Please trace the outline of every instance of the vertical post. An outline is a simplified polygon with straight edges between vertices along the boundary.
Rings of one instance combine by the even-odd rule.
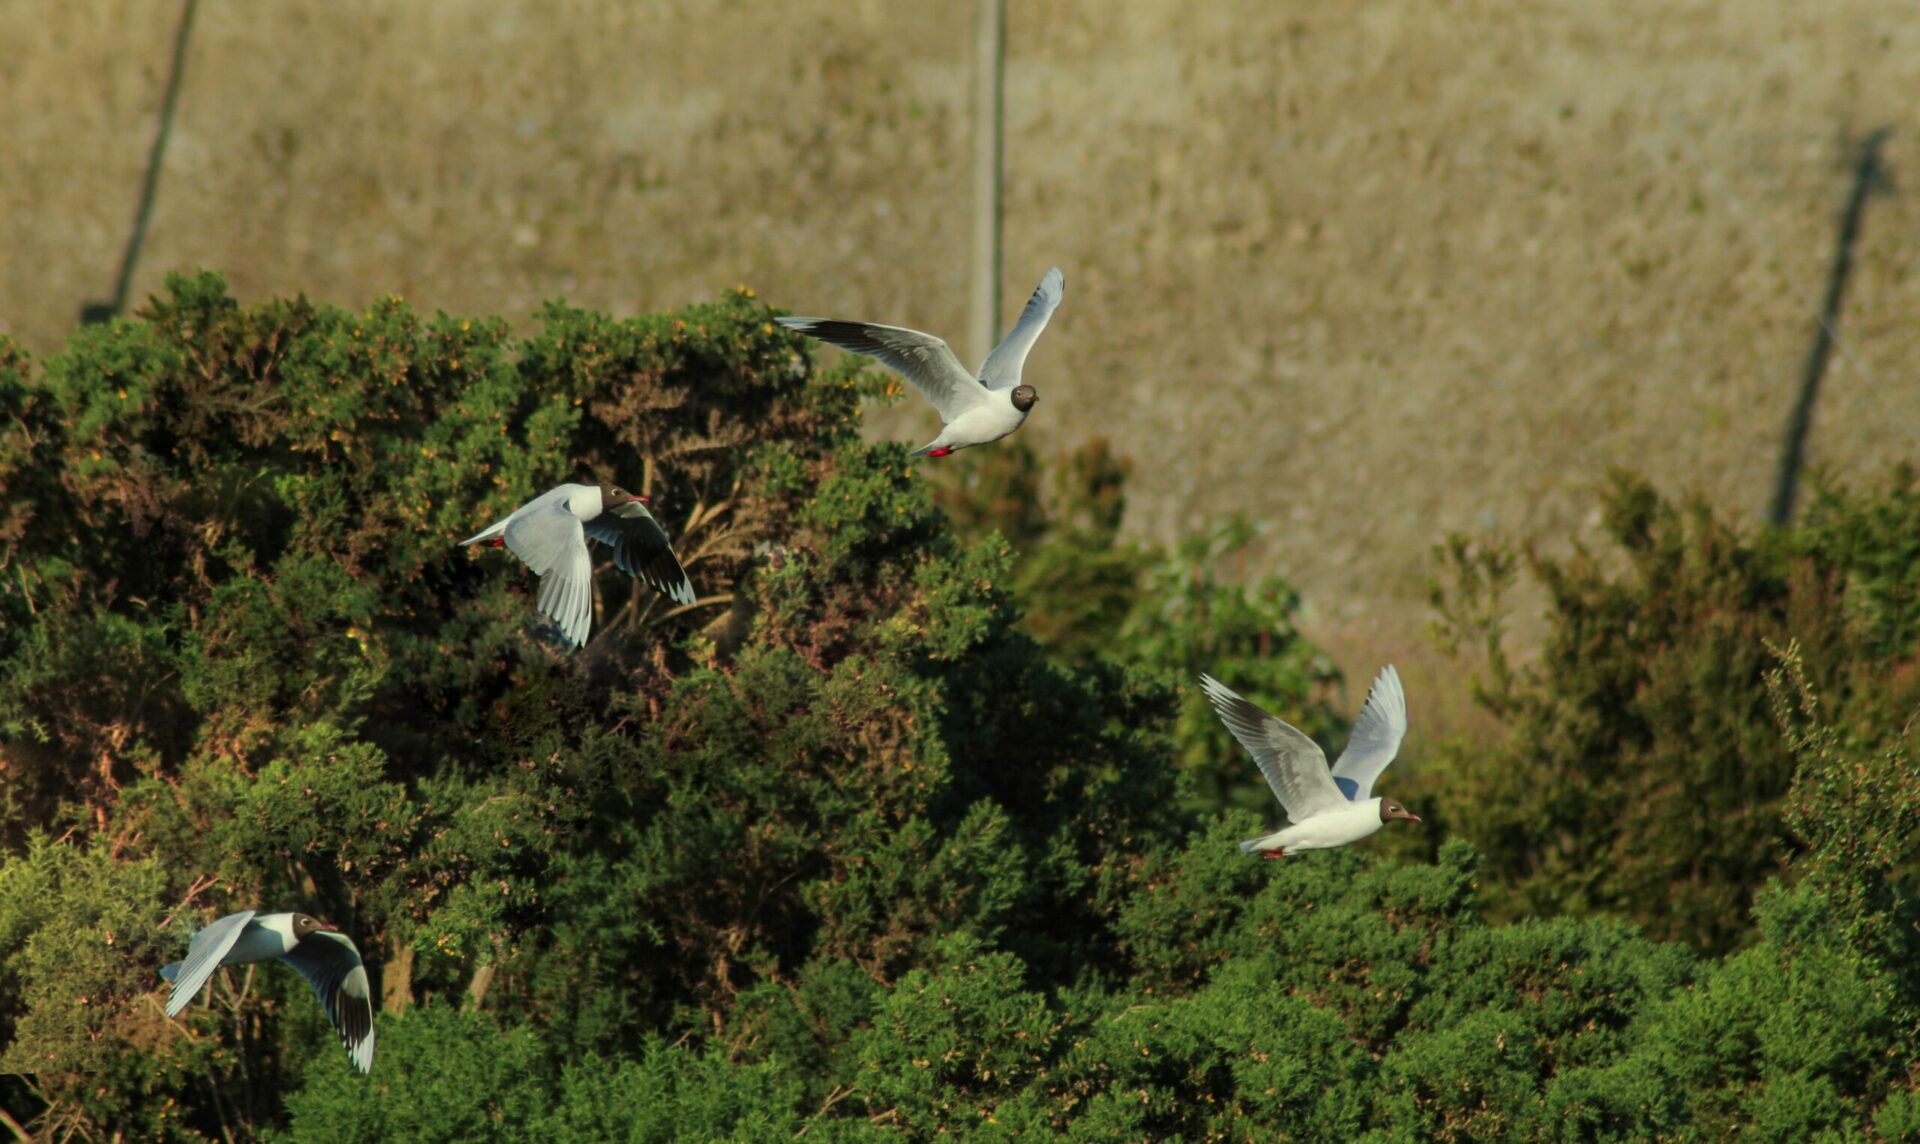
[[[1005,0],[976,0],[973,138],[973,213],[969,337],[972,364],[982,363],[997,341],[999,315],[1002,158]]]
[[[133,277],[145,242],[157,194],[157,188],[179,99],[198,0],[185,0],[173,47],[170,72],[162,100],[157,127],[139,197],[133,227],[123,254],[112,300],[105,302],[93,301],[82,304],[81,323],[85,325],[107,323],[125,312]]]
[[[1861,144],[1852,191],[1842,217],[1826,294],[1813,341],[1804,364],[1802,382],[1789,422],[1769,517],[1771,524],[1782,527],[1790,520],[1795,502],[1815,398],[1829,359],[1867,200],[1880,181],[1880,151],[1890,131],[1883,127],[1870,133]]]

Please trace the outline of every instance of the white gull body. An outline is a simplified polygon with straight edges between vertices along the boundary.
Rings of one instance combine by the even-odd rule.
[[[527,502],[512,514],[460,543],[462,547],[480,544],[509,548],[541,578],[537,608],[558,624],[565,639],[576,647],[584,645],[590,628],[593,602],[593,560],[586,542],[588,537],[612,548],[619,567],[682,606],[695,603],[694,589],[672,550],[665,532],[646,507],[647,499],[613,486],[569,483],[557,487]]]
[[[1292,825],[1240,844],[1242,851],[1277,859],[1296,852],[1337,847],[1368,837],[1392,820],[1422,821],[1393,800],[1370,795],[1373,783],[1396,755],[1407,728],[1404,693],[1396,670],[1390,664],[1378,674],[1338,764],[1330,769],[1319,746],[1300,731],[1248,701],[1209,676],[1202,675],[1203,689],[1230,732],[1253,756]]]
[[[170,1019],[186,1008],[220,967],[281,960],[299,971],[316,993],[357,1069],[370,1073],[376,1042],[369,982],[360,954],[351,939],[308,915],[292,912],[261,914],[249,909],[220,918],[194,934],[185,960],[162,967],[161,976],[173,985],[165,1011]]]
[[[780,317],[779,324],[853,352],[876,358],[910,382],[935,406],[945,426],[938,437],[910,455],[942,457],[958,450],[999,440],[1020,428],[1037,399],[1037,392],[1021,380],[1025,359],[1064,295],[1064,280],[1059,268],[1050,269],[1027,303],[1015,327],[986,358],[977,377],[966,370],[943,339],[915,330],[871,323],[804,317]]]

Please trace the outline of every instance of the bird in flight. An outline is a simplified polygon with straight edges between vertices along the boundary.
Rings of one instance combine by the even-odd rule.
[[[350,937],[302,912],[260,913],[247,909],[215,920],[192,936],[186,958],[161,968],[161,976],[173,986],[165,1009],[169,1019],[184,1011],[219,967],[280,960],[297,970],[312,987],[359,1072],[370,1073],[375,1047],[372,999],[362,958]]]
[[[510,549],[540,577],[537,607],[558,624],[565,639],[576,647],[585,645],[591,621],[593,564],[586,541],[589,537],[613,549],[617,566],[682,606],[695,603],[694,588],[671,548],[667,535],[647,508],[648,498],[611,485],[563,484],[525,503],[511,515],[460,543],[461,548],[477,544]]]
[[[1037,400],[1037,390],[1021,381],[1024,361],[1064,295],[1064,280],[1059,268],[1050,269],[1027,303],[1015,327],[988,356],[977,376],[967,371],[944,340],[916,330],[864,322],[802,317],[778,317],[779,324],[855,353],[873,357],[912,383],[935,407],[945,427],[932,442],[914,451],[911,456],[945,457],[958,450],[999,440],[1021,427]]]
[[[1251,753],[1292,825],[1281,830],[1240,843],[1242,851],[1275,860],[1300,851],[1333,848],[1370,836],[1390,820],[1422,821],[1394,800],[1371,796],[1373,783],[1395,757],[1408,727],[1404,694],[1396,669],[1388,664],[1377,676],[1345,750],[1331,770],[1320,747],[1302,732],[1265,711],[1206,674],[1201,677],[1204,692],[1233,736]]]

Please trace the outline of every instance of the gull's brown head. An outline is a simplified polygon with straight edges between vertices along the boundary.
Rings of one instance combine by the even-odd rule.
[[[1010,399],[1015,408],[1022,412],[1028,412],[1037,401],[1037,392],[1032,386],[1023,384],[1014,388],[1011,393]]]
[[[649,502],[649,498],[644,495],[630,493],[618,486],[603,484],[599,486],[602,502],[602,511],[622,516],[638,515]]]
[[[1412,813],[1395,801],[1388,799],[1382,801],[1380,808],[1380,816],[1383,824],[1395,819],[1400,819],[1415,822],[1421,822],[1420,817]]]

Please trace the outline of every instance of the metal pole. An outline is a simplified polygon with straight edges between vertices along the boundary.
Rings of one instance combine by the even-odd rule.
[[[997,341],[1001,261],[1001,186],[1003,143],[1004,0],[976,0],[976,47],[973,131],[974,150],[973,217],[969,343],[974,364],[982,363]]]

